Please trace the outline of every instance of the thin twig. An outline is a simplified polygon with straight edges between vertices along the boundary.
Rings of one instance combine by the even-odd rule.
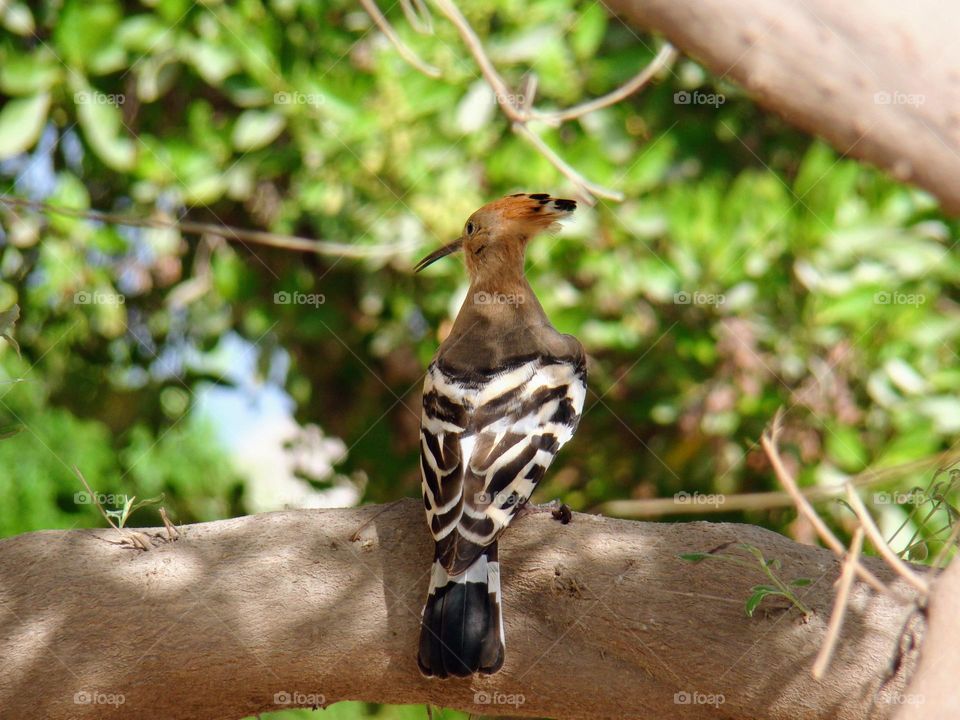
[[[86,480],[79,467],[75,465],[74,467],[74,471],[86,489],[92,501],[108,524],[114,529],[120,532],[120,528],[116,525],[100,504],[99,499]]]
[[[716,503],[681,503],[673,498],[655,498],[639,500],[619,500],[607,501],[594,509],[601,514],[632,518],[638,518],[680,514],[704,514],[751,510],[758,511],[774,509],[794,505],[794,500],[789,493],[781,491],[729,494],[715,494]],[[850,478],[849,482],[857,488],[863,488],[887,482],[892,479],[942,463],[947,459],[954,463],[958,458],[956,451],[946,451],[930,457],[884,468],[867,470]],[[844,494],[846,483],[836,485],[803,487],[799,489],[800,493],[813,503],[828,500]]]
[[[308,238],[240,228],[230,226],[189,221],[176,221],[117,214],[98,210],[86,210],[53,205],[48,203],[7,196],[0,198],[0,204],[12,207],[25,208],[45,213],[98,221],[105,223],[133,227],[144,227],[177,230],[182,233],[192,235],[214,235],[230,240],[237,240],[267,246],[322,255],[361,259],[390,257],[403,253],[405,247],[383,245],[360,247],[345,243],[314,240]]]
[[[859,560],[864,534],[862,526],[855,529],[850,548],[845,559],[838,584],[837,593],[826,635],[812,670],[813,677],[818,680],[822,679],[831,661],[834,651],[843,623],[846,612],[849,595]]]
[[[400,0],[401,7],[408,21],[417,32],[424,35],[433,35],[434,31],[432,17],[424,0]]]
[[[563,122],[575,119],[592,112],[617,103],[642,89],[648,82],[662,70],[672,65],[676,60],[679,54],[673,45],[666,43],[650,63],[632,79],[617,89],[603,96],[560,111],[544,111],[530,110],[528,114],[531,119],[539,120],[552,125],[558,125]]]
[[[496,101],[510,121],[513,132],[521,136],[539,152],[560,172],[579,188],[587,201],[593,205],[593,196],[602,197],[617,201],[623,201],[623,194],[592,182],[588,180],[565,161],[542,140],[539,135],[528,128],[527,123],[541,115],[553,118],[553,113],[541,113],[532,109],[532,101],[524,97],[522,102],[516,102],[512,92],[489,58],[479,37],[452,0],[435,0],[441,11],[457,29],[464,43],[474,58],[484,78],[494,91]],[[531,87],[528,81],[527,88]]]
[[[938,553],[931,564],[932,567],[942,569],[945,565],[945,561],[950,550],[954,545],[960,536],[960,522],[956,522],[951,533]]]
[[[403,59],[426,76],[433,78],[438,78],[442,75],[439,69],[425,62],[410,48],[402,41],[388,20],[381,12],[373,0],[359,0],[374,22],[394,46]]]
[[[925,594],[929,593],[929,583],[910,569],[892,550],[883,537],[862,501],[852,487],[848,485],[847,492],[848,501],[875,548],[886,562],[893,569],[910,584],[921,593]]]
[[[173,524],[170,520],[164,507],[159,507],[159,513],[168,536],[168,540],[172,542],[176,540],[180,537],[181,533]]]
[[[451,0],[435,0],[441,11],[456,28],[465,44],[477,63],[485,79],[494,91],[496,99],[509,119],[515,122],[525,122],[527,118],[522,117],[517,111],[510,98],[511,91],[497,71],[487,54],[480,39],[458,8]]]
[[[559,156],[535,133],[524,123],[515,122],[512,126],[513,131],[524,139],[535,148],[559,171],[570,180],[591,195],[602,197],[619,202],[623,201],[624,196],[621,192],[609,189],[588,180]]]
[[[795,481],[785,467],[780,456],[777,444],[782,422],[782,408],[776,414],[771,425],[761,436],[761,444],[771,464],[778,479],[792,497],[799,512],[810,522],[826,545],[839,557],[844,557],[845,547],[826,525],[800,491]],[[857,574],[878,592],[888,593],[892,592],[874,574],[858,562],[856,568]]]

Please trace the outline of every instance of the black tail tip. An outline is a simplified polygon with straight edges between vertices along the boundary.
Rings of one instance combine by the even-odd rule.
[[[468,677],[475,674],[492,674],[501,669],[506,655],[501,630],[502,624],[501,611],[497,592],[489,592],[486,582],[466,582],[461,579],[438,588],[428,597],[424,610],[421,626],[418,661],[421,672],[428,677]]]
[[[493,675],[501,670],[505,659],[504,647],[500,643],[498,655],[492,664],[485,666],[479,666],[475,669],[469,668],[462,663],[444,663],[442,658],[436,657],[430,657],[424,658],[422,654],[418,654],[417,663],[421,674],[429,678],[447,679],[451,677],[466,678],[476,674]]]

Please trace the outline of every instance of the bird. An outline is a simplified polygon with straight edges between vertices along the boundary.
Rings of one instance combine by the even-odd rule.
[[[485,205],[469,216],[459,238],[423,258],[415,267],[417,273],[443,257],[462,251],[471,286],[451,329],[428,366],[423,387],[420,441],[422,492],[427,522],[435,544],[428,594],[421,617],[418,657],[419,670],[427,677],[444,678],[496,673],[504,665],[505,649],[498,539],[528,500],[560,448],[570,440],[578,426],[586,394],[586,352],[576,337],[556,331],[526,278],[524,269],[526,245],[540,232],[555,229],[576,210],[576,201],[539,193],[516,193]]]

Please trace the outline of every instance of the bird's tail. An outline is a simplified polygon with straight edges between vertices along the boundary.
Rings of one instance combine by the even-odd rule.
[[[501,608],[500,574],[497,541],[483,551],[464,573],[452,576],[444,569],[439,558],[435,559],[432,571],[428,597],[422,615],[418,660],[423,675],[443,678],[451,676],[466,677],[476,673],[493,674],[501,668],[505,655],[505,648]]]

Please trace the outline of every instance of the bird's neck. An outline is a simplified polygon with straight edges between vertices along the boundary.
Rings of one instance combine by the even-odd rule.
[[[479,328],[484,332],[492,332],[501,333],[515,328],[549,323],[544,311],[532,288],[521,271],[514,274],[505,273],[498,277],[488,277],[473,278],[469,290],[452,329],[452,334],[470,334]]]

